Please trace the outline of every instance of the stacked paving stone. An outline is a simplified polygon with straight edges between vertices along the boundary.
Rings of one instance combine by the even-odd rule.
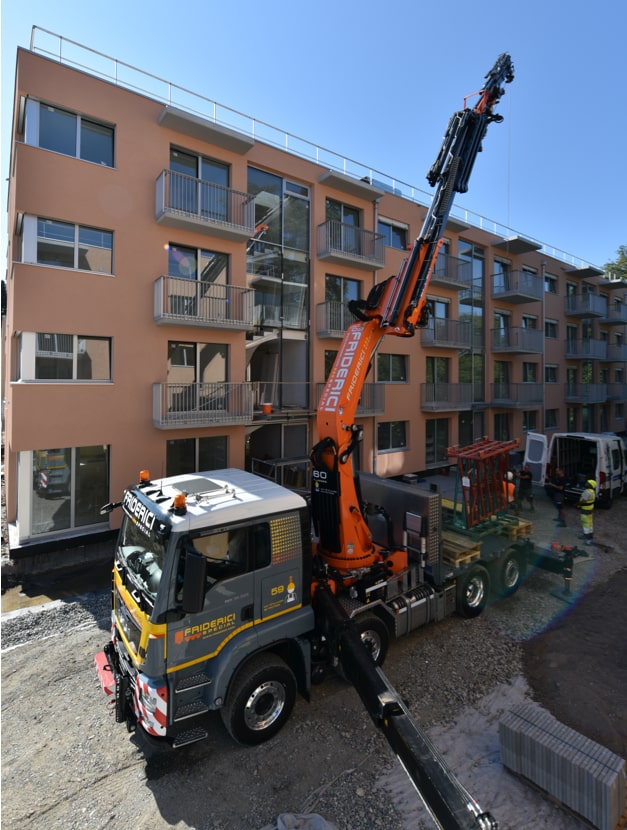
[[[624,759],[559,722],[549,713],[534,704],[521,704],[509,712],[499,724],[501,760],[505,767],[530,781],[601,830],[615,830],[625,809],[627,792],[627,765]]]

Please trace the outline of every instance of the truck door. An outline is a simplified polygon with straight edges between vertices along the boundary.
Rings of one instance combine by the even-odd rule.
[[[547,440],[546,435],[530,432],[527,435],[526,447],[525,450],[524,463],[529,465],[532,475],[533,481],[541,485],[545,485],[545,477],[547,458]]]

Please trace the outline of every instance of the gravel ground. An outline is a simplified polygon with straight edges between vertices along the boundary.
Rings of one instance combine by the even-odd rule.
[[[435,826],[417,806],[410,788],[397,793],[391,784],[400,769],[387,744],[364,711],[355,691],[334,676],[313,689],[311,704],[299,699],[291,719],[279,735],[259,748],[238,747],[228,737],[217,715],[210,739],[173,753],[145,754],[121,725],[116,724],[94,676],[93,655],[106,642],[109,623],[109,592],[105,591],[2,616],[2,822],[8,830],[62,830],[69,828],[112,828],[198,830],[254,830],[277,826],[277,815],[317,813],[340,830],[405,830]],[[512,599],[493,603],[479,619],[470,621],[454,617],[420,630],[391,646],[384,672],[401,694],[416,720],[427,729],[455,729],[455,724],[481,710],[488,699],[493,710],[500,691],[518,689],[523,678],[524,644],[568,611],[571,606],[553,595],[563,584],[559,576],[535,571]],[[576,559],[573,592],[575,598],[608,581],[626,562],[615,544],[625,526],[626,499],[608,511],[599,511],[598,543],[586,558]],[[520,803],[500,804],[500,815],[472,786],[465,770],[455,770],[483,808],[494,812],[502,828],[526,828],[519,818],[531,805],[537,820],[532,826],[568,830],[583,826],[539,794],[520,785]],[[551,514],[539,498],[534,537],[539,544],[556,537]],[[494,775],[507,775],[494,758]],[[571,526],[565,533],[576,538],[575,514]]]

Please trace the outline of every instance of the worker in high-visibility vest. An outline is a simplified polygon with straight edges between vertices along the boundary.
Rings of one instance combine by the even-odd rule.
[[[577,507],[580,511],[580,516],[584,540],[586,545],[591,545],[593,537],[593,515],[596,497],[596,489],[597,485],[594,479],[587,480],[585,489],[582,492]]]

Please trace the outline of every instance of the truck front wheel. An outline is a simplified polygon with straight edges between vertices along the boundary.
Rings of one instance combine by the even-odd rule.
[[[296,685],[294,674],[284,661],[272,654],[262,654],[253,658],[241,669],[234,682],[221,713],[222,719],[230,735],[238,742],[249,745],[259,744],[269,739],[279,732],[289,717],[295,703]]]
[[[471,618],[479,616],[486,606],[489,593],[490,584],[489,575],[487,569],[480,565],[475,565],[458,578],[456,590],[456,605],[458,613],[465,618]]]

